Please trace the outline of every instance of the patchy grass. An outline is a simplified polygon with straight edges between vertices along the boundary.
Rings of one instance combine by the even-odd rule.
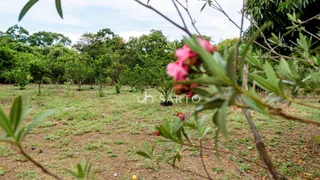
[[[99,98],[98,92],[85,87],[86,91],[77,91],[75,86],[61,86],[59,90],[52,86],[44,86],[41,97],[37,95],[36,86],[29,85],[26,90],[22,91],[13,86],[1,85],[0,90],[0,105],[8,111],[13,99],[18,95],[30,96],[30,105],[34,110],[26,119],[27,123],[38,114],[50,109],[55,109],[56,113],[44,121],[41,125],[34,129],[23,144],[26,151],[33,157],[62,177],[68,179],[72,178],[62,169],[72,168],[83,159],[89,159],[93,164],[93,169],[96,173],[97,179],[130,179],[135,174],[141,179],[201,179],[195,173],[205,175],[200,160],[200,151],[196,148],[192,148],[184,153],[185,158],[177,164],[180,170],[174,168],[161,162],[153,162],[142,158],[135,153],[138,149],[142,149],[142,141],[155,142],[161,138],[152,136],[152,127],[161,123],[166,119],[174,118],[176,112],[185,112],[193,109],[193,104],[179,103],[171,107],[163,107],[159,105],[160,101],[159,93],[151,88],[147,93],[156,97],[154,104],[142,104],[138,102],[138,97],[142,94],[129,92],[129,88],[123,87],[121,94],[114,94],[114,87],[106,87],[105,97]],[[283,174],[294,179],[313,179],[320,178],[320,131],[318,127],[266,116],[253,112],[253,118],[259,130],[277,169]],[[229,135],[228,139],[220,138],[222,145],[234,153],[245,157],[255,162],[261,163],[259,156],[255,148],[248,124],[242,115],[239,109],[231,107],[228,118],[228,125]],[[257,179],[264,179],[269,177],[265,170],[240,158],[229,155],[223,155],[228,159],[234,161],[237,168],[225,159],[218,160],[212,152],[204,151],[206,163],[213,179],[246,179],[244,175],[238,171],[238,168]],[[50,179],[22,157],[3,144],[0,144],[0,179]],[[280,104],[281,108],[295,115],[310,118],[316,120],[320,120],[320,111],[296,105],[289,107],[284,104]],[[307,103],[318,103],[319,98],[311,98],[309,99],[299,99]],[[161,152],[167,147],[163,145],[157,147],[156,152]],[[208,141],[205,146],[212,147],[212,142]]]

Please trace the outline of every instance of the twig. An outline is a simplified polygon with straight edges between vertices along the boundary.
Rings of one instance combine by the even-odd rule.
[[[250,179],[253,180],[255,179],[247,173],[243,170],[242,170],[236,165],[237,164],[225,157],[222,157],[222,158],[227,160],[228,161],[242,173]]]
[[[320,107],[319,106],[315,106],[310,104],[306,104],[298,101],[293,100],[289,100],[292,102],[299,105],[308,107],[320,110]]]
[[[236,22],[234,22],[231,18],[224,10],[216,0],[214,0],[219,7],[218,7],[213,4],[209,7],[211,7],[219,11],[225,15],[228,19],[229,21],[233,23],[237,28],[238,26],[238,29],[242,29],[241,28]]]
[[[176,9],[176,10],[178,13],[182,22],[183,22],[184,28],[187,29],[187,26],[183,17],[175,1],[176,0],[172,0],[173,3]]]
[[[285,118],[283,119],[292,120],[298,121],[303,123],[312,124],[318,126],[320,126],[320,122],[305,118],[297,117],[290,115],[289,115],[284,112],[283,112],[281,108],[275,108],[268,104],[260,100],[260,99],[250,95],[251,94],[246,94],[248,95],[253,99],[254,99],[258,101],[263,105],[268,108],[270,114],[276,115]],[[242,104],[238,104],[236,103],[235,105],[243,109],[248,109],[250,108],[246,105]]]
[[[52,177],[53,177],[58,180],[62,180],[63,179],[59,177],[55,174],[51,172],[35,160],[24,151],[21,145],[17,145],[18,148],[20,153],[25,157],[36,166],[41,169],[44,173]]]
[[[263,165],[253,161],[243,156],[239,155],[227,150],[227,149],[220,145],[218,145],[222,148],[226,150],[220,150],[218,151],[226,154],[230,154],[234,156],[242,159],[248,162],[255,164],[260,167],[267,169],[267,167]],[[181,144],[183,145],[191,147],[195,147],[201,149],[210,150],[208,151],[213,151],[214,149],[206,147],[193,145],[189,144]]]
[[[218,7],[214,5],[214,7],[213,7],[213,3],[210,7],[214,8],[216,10],[217,10],[226,16],[230,22],[232,22],[237,28],[243,32],[244,32],[241,28],[236,22],[232,20],[230,16],[226,13],[219,3],[215,0],[214,0],[219,7]],[[254,41],[255,44],[268,51],[269,51],[274,54],[283,58],[288,59],[292,59],[292,58],[288,56],[282,55],[275,51],[273,51],[265,46],[256,41]]]
[[[269,43],[268,43],[267,39],[264,34],[260,29],[256,23],[254,21],[250,19],[246,16],[248,20],[250,20],[251,23],[259,30],[261,35],[264,40],[265,43],[271,51],[275,52],[274,47],[273,49]]]
[[[193,27],[197,33],[201,36],[202,36],[202,35],[198,29],[195,24],[196,24],[196,21],[193,19],[191,14],[188,8],[188,0],[186,0],[186,6],[185,6],[178,0],[175,1],[185,10],[189,17]]]
[[[320,17],[320,14],[318,14],[310,18],[299,23],[299,25],[301,25],[310,21],[319,17]]]
[[[285,113],[280,109],[272,109],[269,113],[283,117],[285,119],[289,120],[293,120],[301,122],[308,124],[312,124],[320,127],[320,122],[318,121],[316,121],[309,119],[298,117],[293,116]]]
[[[135,1],[141,5],[147,8],[152,10],[158,14],[171,23],[177,27],[182,30],[186,33],[191,37],[192,35],[188,29],[184,27],[183,27],[178,24],[162,13],[156,9],[149,5],[144,3],[139,0],[133,0]]]
[[[237,44],[236,51],[235,59],[234,64],[234,68],[236,73],[237,71],[238,64],[239,54],[239,48],[242,42],[242,40],[241,42],[243,30],[244,20],[244,12],[245,4],[245,0],[243,0],[242,13],[241,24],[240,31],[239,40]]]
[[[317,36],[311,33],[303,28],[302,29],[301,27],[302,31],[306,32],[306,33],[320,41],[320,38]]]
[[[208,179],[212,180],[212,178],[211,178],[209,173],[204,162],[203,155],[203,150],[204,149],[200,148],[200,156],[203,167],[208,177]],[[202,140],[200,140],[200,147],[202,147]]]
[[[173,165],[169,163],[167,164],[171,165],[174,169],[175,168],[181,171],[191,173],[203,178],[208,179],[208,177],[203,175],[189,170],[185,170]]]

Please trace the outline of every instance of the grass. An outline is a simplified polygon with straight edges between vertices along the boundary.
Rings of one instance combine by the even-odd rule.
[[[142,141],[152,143],[162,138],[152,136],[152,127],[168,119],[174,118],[177,112],[185,112],[193,109],[194,104],[179,103],[169,107],[163,107],[159,105],[160,101],[158,92],[152,89],[148,89],[148,94],[157,97],[154,104],[142,104],[138,102],[139,92],[135,93],[130,92],[128,87],[123,88],[121,94],[114,94],[114,87],[106,87],[105,92],[106,96],[101,98],[96,90],[90,90],[87,86],[85,91],[76,91],[76,86],[61,86],[58,91],[55,86],[48,85],[43,87],[41,96],[37,95],[36,86],[29,85],[26,90],[21,91],[16,87],[3,84],[0,88],[0,104],[7,112],[14,98],[18,95],[30,96],[30,105],[34,110],[26,119],[27,123],[38,114],[50,109],[55,109],[56,113],[44,121],[41,125],[34,129],[23,144],[27,152],[33,157],[64,178],[70,179],[70,176],[62,169],[72,168],[83,159],[89,159],[93,164],[93,168],[96,172],[97,179],[129,179],[135,174],[140,179],[200,179],[197,175],[187,172],[183,172],[161,162],[153,162],[145,160],[134,152],[142,149]],[[253,112],[253,118],[259,130],[277,169],[282,173],[294,179],[305,179],[320,178],[319,170],[320,158],[320,131],[317,127],[266,116]],[[222,138],[220,143],[229,150],[239,155],[244,156],[256,162],[261,162],[253,142],[249,127],[240,110],[235,108],[231,107],[228,118],[228,127],[229,135],[228,139]],[[43,174],[4,144],[0,144],[0,179],[49,179]],[[212,152],[205,151],[206,163],[210,172],[215,179],[245,179],[246,177],[231,164],[222,159],[218,160]],[[178,165],[181,169],[199,173],[205,175],[201,165],[199,149],[192,148],[185,152],[183,160]],[[240,158],[228,155],[227,159],[233,159],[238,168],[258,179],[268,178],[266,171]],[[319,120],[320,112],[316,110],[294,105],[289,107],[281,104],[282,108],[289,112],[299,116]],[[319,99],[311,98],[302,100],[306,103],[316,103]],[[161,153],[167,146],[157,146],[156,152]],[[212,142],[208,141],[206,146],[211,146]]]

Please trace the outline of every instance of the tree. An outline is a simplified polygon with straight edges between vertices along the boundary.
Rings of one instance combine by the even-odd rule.
[[[67,70],[68,74],[72,80],[76,82],[78,85],[78,91],[79,91],[83,90],[81,88],[85,81],[88,77],[89,71],[90,73],[90,68],[83,59],[79,58],[78,54],[77,56],[76,54],[75,57],[74,61],[70,61],[66,64],[67,66]]]
[[[28,43],[32,46],[38,46],[42,47],[51,46],[56,44],[60,44],[66,46],[70,46],[71,42],[71,40],[67,37],[62,34],[52,32],[40,31],[29,36]]]
[[[246,13],[252,20],[256,24],[251,24],[247,32],[247,37],[251,37],[256,30],[257,30],[257,26],[260,27],[265,23],[272,20],[272,26],[264,31],[265,36],[268,40],[271,37],[273,32],[277,36],[280,34],[286,36],[282,38],[284,44],[289,46],[293,46],[293,42],[299,37],[299,32],[297,31],[287,34],[287,30],[286,28],[292,25],[291,21],[288,18],[287,13],[291,14],[295,13],[300,20],[306,20],[315,16],[319,14],[320,4],[318,0],[285,0],[287,1],[279,0],[274,1],[266,0],[246,0]],[[304,24],[306,31],[313,34],[317,34],[319,31],[319,21],[309,21]],[[284,54],[288,55],[292,52],[288,47],[283,47],[278,50]],[[260,43],[266,45],[262,36],[261,36],[256,40]],[[319,41],[313,46],[315,47],[319,45]]]
[[[10,71],[7,71],[5,75],[5,76],[7,79],[14,80],[18,85],[20,89],[20,90],[24,90],[26,85],[28,85],[31,78],[29,72],[29,70],[27,66],[18,66],[16,67]]]
[[[29,62],[29,70],[30,74],[32,77],[34,81],[34,82],[38,84],[38,95],[42,94],[41,93],[41,85],[44,77],[49,74],[48,63],[46,62],[42,59],[44,57],[39,57]]]
[[[1,46],[0,49],[0,74],[4,73],[4,72],[9,70],[13,68],[15,64],[15,51],[14,51],[7,47],[3,46]]]
[[[56,84],[57,88],[59,87],[59,84],[64,83],[62,82],[66,80],[67,73],[67,69],[66,64],[70,61],[74,61],[74,57],[76,53],[74,50],[64,47],[66,46],[60,45],[55,45],[50,48],[49,47],[49,52],[47,56],[46,56],[48,59],[48,66],[50,70],[49,77],[51,78],[52,82]]]
[[[166,68],[167,64],[173,61],[174,57],[174,51],[170,48],[172,45],[164,35],[162,31],[156,30],[151,30],[149,35],[143,35],[139,38],[138,45],[138,49],[136,52],[138,55],[139,60],[141,65],[140,65],[143,70],[143,74],[147,74],[147,76],[142,76],[143,83],[147,82],[147,84],[154,87],[163,95],[164,99],[161,103],[164,105],[172,105],[172,102],[169,102],[169,96],[172,90],[172,86],[168,85],[166,81],[170,80],[166,73]]]
[[[110,29],[106,28],[100,30],[96,33],[87,33],[83,34],[78,43],[73,46],[74,48],[87,57],[87,61],[89,66],[94,67],[94,74],[93,72],[95,78],[98,83],[99,88],[99,95],[103,97],[102,88],[104,83],[107,76],[111,76],[110,77],[115,85],[117,94],[119,92],[121,85],[120,80],[120,76],[124,68],[122,64],[122,60],[123,58],[121,49],[125,46],[120,42],[121,38],[113,33]]]
[[[9,28],[8,29],[5,34],[11,37],[16,40],[21,41],[19,42],[26,43],[28,41],[29,33],[26,29],[18,25],[15,25]]]

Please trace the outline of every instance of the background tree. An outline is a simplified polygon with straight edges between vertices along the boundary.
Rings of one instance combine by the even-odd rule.
[[[50,71],[49,76],[51,79],[53,83],[55,83],[59,88],[59,84],[63,83],[65,80],[66,82],[67,70],[66,64],[70,61],[73,61],[76,53],[74,50],[67,48],[64,46],[59,44],[51,47],[49,51],[49,54],[46,56],[48,60],[48,66]]]
[[[16,58],[15,57],[15,51],[14,51],[9,48],[5,46],[1,46],[3,47],[0,47],[0,82],[2,82],[6,80],[1,78],[4,78],[4,73],[7,71],[9,71],[14,68]]]
[[[29,33],[26,29],[18,25],[14,25],[14,26],[8,28],[8,29],[5,34],[11,37],[16,40],[21,41],[19,42],[26,43],[28,41]]]
[[[41,93],[41,85],[43,82],[43,78],[49,74],[48,64],[43,58],[45,57],[38,57],[33,60],[29,62],[29,70],[30,74],[32,77],[34,82],[38,84],[38,95],[42,94]]]
[[[110,29],[106,28],[100,30],[96,33],[87,33],[83,34],[78,43],[73,46],[75,49],[86,56],[87,56],[88,64],[89,66],[94,67],[94,77],[98,83],[100,96],[103,96],[102,88],[108,75],[110,77],[115,85],[117,93],[120,86],[120,76],[124,68],[122,64],[124,48],[125,47],[121,40],[123,40],[119,36],[115,35]]]
[[[295,13],[299,19],[307,20],[319,14],[320,4],[318,0],[285,0],[287,1],[279,0],[272,1],[268,0],[246,0],[246,7],[245,11],[248,16],[252,19],[252,23],[247,31],[247,37],[252,36],[254,32],[266,22],[270,21],[272,22],[272,26],[264,31],[264,34],[267,40],[271,37],[273,32],[277,37],[279,34],[283,35],[282,39],[283,43],[291,47],[296,40],[299,36],[299,31],[294,31],[291,33],[287,33],[288,31],[286,28],[292,25],[292,23],[288,18],[287,14],[290,13],[291,14]],[[309,21],[304,24],[306,31],[313,34],[317,34],[319,31],[318,26],[320,22],[316,20],[314,21]],[[286,47],[277,48],[281,54],[289,55],[291,52],[290,48]],[[256,40],[260,43],[266,45],[262,36],[261,36]],[[320,44],[319,41],[315,41],[314,48]]]
[[[68,61],[66,65],[67,67],[67,72],[69,76],[74,82],[78,84],[78,91],[82,91],[81,87],[87,79],[90,72],[90,66],[88,66],[84,60],[79,57],[79,55],[74,55],[74,61]]]
[[[172,104],[168,100],[172,87],[167,84],[166,80],[170,80],[166,73],[166,68],[167,64],[173,61],[174,57],[174,52],[169,48],[170,44],[168,40],[161,31],[157,30],[151,30],[149,35],[142,35],[139,39],[138,44],[138,48],[139,48],[137,52],[140,63],[143,70],[143,74],[147,74],[147,76],[141,78],[151,86],[156,88],[163,96],[165,100],[164,100],[163,104]]]
[[[60,44],[66,46],[70,46],[71,44],[71,40],[67,37],[62,34],[51,32],[42,31],[32,34],[28,39],[28,43],[32,46],[38,46],[43,47],[50,46],[56,44]]]

